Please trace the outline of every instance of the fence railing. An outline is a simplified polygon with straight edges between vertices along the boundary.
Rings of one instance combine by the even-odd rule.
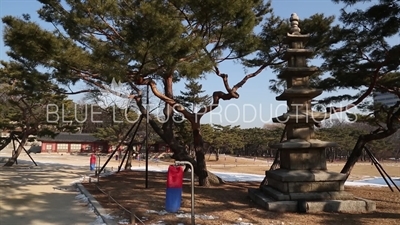
[[[108,201],[111,202],[111,201],[115,203],[116,205],[127,213],[131,216],[131,221],[133,216],[134,220],[135,218],[135,222],[138,222],[142,224],[143,225],[145,225],[145,223],[133,213],[129,210],[127,209],[119,203],[112,197],[110,193],[108,193],[103,190],[96,184],[95,185],[95,186],[97,189],[108,197]],[[131,222],[133,222],[132,220]]]

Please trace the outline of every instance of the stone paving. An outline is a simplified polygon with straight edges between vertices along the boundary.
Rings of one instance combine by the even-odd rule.
[[[74,169],[58,166],[29,166],[21,164],[10,168],[0,167],[0,225],[84,225],[95,224],[97,217],[94,213],[89,210],[87,204],[75,198],[79,193],[71,183],[78,180],[89,172],[78,168]]]

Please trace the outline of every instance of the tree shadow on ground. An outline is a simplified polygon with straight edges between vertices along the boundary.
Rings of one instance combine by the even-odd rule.
[[[16,167],[0,168],[0,225],[35,225],[39,224],[44,225],[87,225],[95,221],[96,217],[93,212],[90,212],[87,203],[75,198],[79,193],[71,182],[80,178],[82,172],[76,171],[62,171],[58,170],[53,167],[47,167],[43,166],[39,167],[25,168],[14,166]]]

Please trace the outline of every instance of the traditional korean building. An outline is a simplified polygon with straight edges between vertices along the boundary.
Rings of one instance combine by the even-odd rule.
[[[85,133],[61,133],[54,137],[55,138],[49,137],[42,137],[38,138],[38,141],[42,142],[41,147],[41,153],[50,152],[64,153],[83,152],[87,152],[89,153],[94,151],[97,152],[108,153],[109,145],[107,141],[101,140],[97,138],[91,134]]]

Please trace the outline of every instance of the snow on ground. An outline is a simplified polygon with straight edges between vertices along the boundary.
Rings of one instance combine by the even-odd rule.
[[[249,174],[243,173],[236,173],[216,172],[211,169],[209,170],[218,176],[225,181],[230,182],[260,182],[264,179],[264,175]],[[371,178],[355,181],[346,181],[345,185],[352,186],[366,186],[383,187],[387,187],[387,185],[378,178],[380,177],[371,177]],[[163,166],[162,165],[158,166],[149,166],[148,169],[149,171],[160,172],[167,172],[167,166]],[[137,167],[131,167],[132,170],[137,171],[145,171],[145,167],[141,166],[142,167],[135,166]],[[394,181],[399,184],[400,180],[400,177],[392,177],[393,181]],[[373,182],[375,181],[376,183]]]
[[[95,221],[88,225],[106,225],[108,224],[104,223],[102,218],[100,217],[102,216],[97,216]]]

